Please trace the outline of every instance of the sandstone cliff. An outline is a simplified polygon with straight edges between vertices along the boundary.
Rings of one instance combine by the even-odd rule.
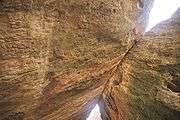
[[[103,120],[178,120],[180,117],[180,99],[179,94],[180,90],[179,86],[180,74],[180,10],[177,11],[172,18],[158,25],[150,32],[144,34],[144,30],[148,20],[148,15],[152,5],[153,0],[50,0],[0,0],[0,120],[85,120],[90,112],[97,103],[100,105]]]

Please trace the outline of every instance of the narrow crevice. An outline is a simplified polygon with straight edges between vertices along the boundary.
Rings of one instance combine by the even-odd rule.
[[[125,59],[132,50],[133,48],[137,46],[137,44],[140,40],[140,37],[136,35],[136,37],[137,38],[133,39],[133,41],[132,45],[128,48],[124,54],[118,62],[119,63],[115,66],[113,66],[115,67],[110,70],[114,70],[114,73],[116,73],[118,69],[119,66],[123,64],[121,63],[123,63]],[[101,102],[103,98],[103,94],[105,93],[106,87],[107,89],[110,82],[110,79],[108,79],[104,86],[103,90],[99,98],[98,103],[99,105],[100,103]],[[110,92],[111,94],[111,89]],[[103,115],[102,112],[101,114]]]
[[[117,66],[113,67],[116,69],[115,71],[115,73],[120,65],[122,65],[122,64],[124,61],[126,57],[135,46],[136,48],[137,42],[138,44],[139,40],[135,39],[133,43],[130,47],[128,50],[127,48],[127,50],[120,61],[119,60]],[[102,92],[102,94],[103,94],[109,83],[110,79],[105,83],[105,86]]]

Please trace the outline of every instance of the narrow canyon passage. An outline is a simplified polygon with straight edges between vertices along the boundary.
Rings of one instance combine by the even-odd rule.
[[[20,0],[0,0],[0,109],[0,120],[136,120],[178,120],[180,117],[180,98],[179,94],[180,66],[180,14],[179,5],[177,0],[172,0],[169,4],[164,0],[135,0],[28,0],[24,1]],[[164,14],[169,18],[163,19],[158,25],[154,22],[157,15],[153,16],[153,13],[165,13],[163,12],[153,12],[160,8],[166,11],[165,7],[159,7],[158,3],[166,5],[172,15]],[[172,10],[169,5],[174,5]]]

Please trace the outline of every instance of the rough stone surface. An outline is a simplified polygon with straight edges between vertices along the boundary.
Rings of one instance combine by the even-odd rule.
[[[154,28],[139,40],[129,52],[117,71],[119,71],[111,81],[105,92],[103,93],[103,97],[101,102],[101,106],[104,119],[121,120],[138,120],[179,120],[180,116],[180,8],[170,20],[165,21]],[[121,81],[121,84],[113,84],[113,81]]]
[[[179,24],[180,15],[178,11],[172,19],[161,24],[142,37],[148,18],[148,14],[152,5],[152,0],[75,0],[14,0],[0,0],[0,120],[85,120],[95,104],[99,103],[101,107],[101,112],[103,120],[125,120],[130,119],[147,120],[175,120],[179,118],[180,105],[179,96],[179,56],[180,28]]]

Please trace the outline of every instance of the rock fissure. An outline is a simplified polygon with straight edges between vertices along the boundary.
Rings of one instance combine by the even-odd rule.
[[[0,120],[85,120],[93,108],[98,103],[100,107],[102,120],[179,120],[180,116],[179,87],[180,60],[179,43],[180,38],[179,33],[180,9],[172,17],[172,18],[163,22],[144,34],[144,29],[147,24],[149,12],[152,6],[153,0],[81,0],[28,0],[24,1],[20,0],[0,0],[0,99]]]

